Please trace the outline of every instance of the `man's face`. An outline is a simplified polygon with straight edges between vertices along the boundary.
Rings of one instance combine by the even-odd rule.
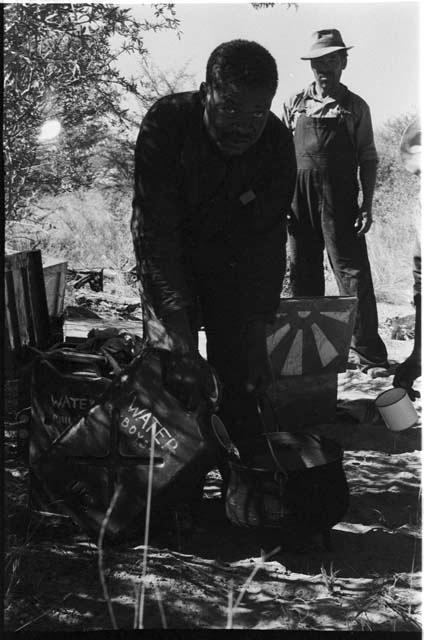
[[[317,58],[311,60],[311,67],[313,71],[316,83],[325,94],[328,94],[338,88],[342,72],[346,68],[347,61],[340,52],[335,52],[330,54]]]
[[[230,156],[243,154],[260,138],[266,123],[274,94],[268,88],[251,88],[232,84],[217,88],[201,83],[201,93],[205,107],[204,116],[204,122],[209,134],[223,154]]]

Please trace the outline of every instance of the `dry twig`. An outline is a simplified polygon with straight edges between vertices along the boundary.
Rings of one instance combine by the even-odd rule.
[[[113,609],[112,601],[111,601],[107,587],[104,571],[103,562],[103,543],[104,537],[109,520],[121,490],[121,485],[117,485],[113,496],[102,523],[98,540],[98,569],[104,597],[107,604],[110,619],[112,623],[113,629],[117,629],[117,624]]]
[[[153,427],[151,431],[150,456],[149,463],[149,471],[147,493],[146,511],[145,518],[144,545],[143,562],[141,584],[139,588],[137,597],[135,618],[136,622],[135,628],[143,628],[144,603],[145,597],[145,579],[147,571],[147,563],[149,536],[150,524],[151,504],[153,481],[154,458],[155,448],[156,424],[157,423],[153,422]]]

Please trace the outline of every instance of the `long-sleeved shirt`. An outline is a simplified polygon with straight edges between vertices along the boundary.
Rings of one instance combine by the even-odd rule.
[[[358,165],[370,161],[378,161],[377,151],[375,146],[371,116],[369,107],[363,99],[349,90],[344,84],[340,83],[339,90],[336,97],[327,96],[322,98],[316,91],[314,81],[308,87],[291,96],[289,100],[284,104],[282,118],[287,127],[294,131],[298,117],[302,112],[306,116],[319,118],[344,116],[352,143],[356,153]]]
[[[275,115],[270,113],[260,139],[240,156],[224,157],[209,137],[203,121],[203,106],[198,92],[186,92],[161,98],[151,108],[142,122],[135,150],[135,192],[133,204],[132,233],[144,297],[152,306],[158,318],[193,304],[201,278],[216,279],[217,285],[221,287],[229,270],[236,274],[241,287],[246,287],[246,315],[268,317],[278,306],[284,267],[285,214],[289,211],[295,183],[296,163],[291,133]]]

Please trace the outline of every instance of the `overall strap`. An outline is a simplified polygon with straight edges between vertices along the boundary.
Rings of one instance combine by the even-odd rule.
[[[347,89],[345,94],[339,104],[340,106],[340,114],[339,118],[341,123],[345,123],[346,125],[349,137],[355,152],[355,156],[357,156],[355,126],[352,109],[351,108],[351,101],[349,95],[349,90]],[[302,114],[306,114],[306,93],[307,89],[303,89],[296,98],[292,106],[290,118],[292,120],[295,113]]]
[[[297,95],[295,101],[294,101],[290,111],[290,125],[292,126],[295,115],[297,114],[297,117],[302,114],[306,115],[306,110],[305,97],[306,89],[303,89],[300,94]]]
[[[351,102],[349,98],[349,90],[347,90],[343,98],[340,102],[340,121],[345,123],[350,140],[355,153],[355,157],[357,158],[356,138],[355,133],[355,126]]]

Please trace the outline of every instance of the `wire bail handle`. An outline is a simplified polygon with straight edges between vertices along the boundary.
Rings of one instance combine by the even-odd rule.
[[[278,423],[276,411],[270,399],[266,393],[256,394],[256,407],[263,433],[269,449],[272,459],[278,470],[283,476],[286,482],[288,478],[286,470],[284,469],[275,453],[270,439],[268,436],[269,433],[278,432],[280,431]],[[267,404],[271,411],[273,417],[274,427],[274,431],[270,431],[267,427],[264,415],[264,404]],[[265,398],[267,402],[264,402]]]

